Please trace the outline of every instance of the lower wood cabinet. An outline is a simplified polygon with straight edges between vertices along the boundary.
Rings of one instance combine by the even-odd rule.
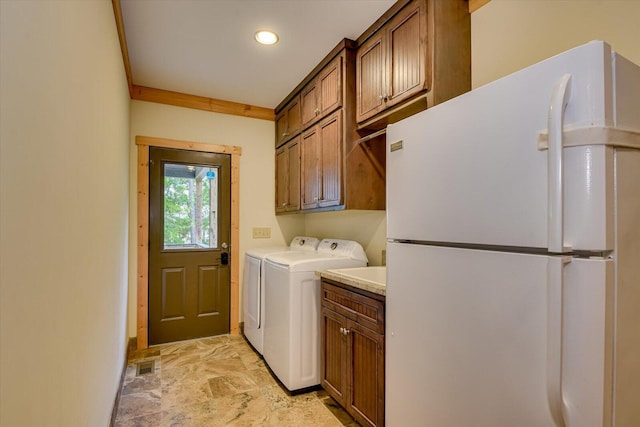
[[[323,278],[322,283],[322,376],[321,386],[363,426],[384,426],[384,351],[385,347],[384,328],[384,296],[373,294]]]

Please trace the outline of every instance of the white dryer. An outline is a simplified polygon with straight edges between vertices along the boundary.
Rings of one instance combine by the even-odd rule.
[[[360,243],[346,240],[325,239],[320,242],[316,253],[291,252],[268,255],[265,262],[265,305],[264,358],[273,372],[290,392],[318,385],[321,379],[320,348],[321,343],[320,330],[321,313],[320,278],[315,272],[328,269],[366,266],[368,259]]]
[[[243,313],[244,327],[243,331],[246,338],[259,353],[263,355],[263,342],[265,317],[264,312],[265,297],[264,288],[264,261],[266,256],[273,254],[293,251],[308,252],[315,252],[319,244],[319,239],[311,237],[298,236],[293,238],[289,246],[263,247],[250,249],[245,252],[245,261],[243,273]]]

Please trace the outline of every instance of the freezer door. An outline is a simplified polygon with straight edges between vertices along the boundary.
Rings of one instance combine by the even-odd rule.
[[[610,48],[604,43],[592,42],[547,60],[391,125],[387,129],[387,234],[391,239],[520,247],[548,248],[548,189],[552,168],[548,168],[548,150],[538,150],[538,134],[548,128],[549,108],[555,85],[566,73],[570,75],[568,103],[564,117],[564,129],[587,126],[614,126],[616,116],[624,113],[613,108],[613,68]],[[564,246],[577,250],[594,251],[611,250],[613,246],[613,157],[611,148],[595,145],[564,148],[563,154],[564,215],[559,215],[564,221]],[[632,103],[618,104],[622,110],[632,107]],[[640,115],[635,120],[636,129],[640,129]]]
[[[611,425],[611,363],[613,269],[611,261],[566,258],[393,243],[387,246],[388,268],[386,312],[386,424],[392,426],[445,426],[454,427],[537,426],[598,427]]]

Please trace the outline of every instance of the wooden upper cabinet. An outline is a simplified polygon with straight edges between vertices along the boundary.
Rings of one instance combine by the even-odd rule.
[[[373,147],[368,143],[357,147],[355,141],[362,139],[356,128],[356,58],[357,44],[354,40],[343,39],[276,108],[276,148],[287,146],[299,135],[299,151],[298,204],[291,201],[285,190],[292,194],[295,190],[288,184],[284,175],[289,154],[282,150],[276,150],[276,213],[284,213],[296,210],[303,212],[349,209],[385,209],[385,145],[378,140]],[[298,112],[300,119],[300,132],[296,135],[291,135],[292,123]],[[383,51],[377,49],[378,61],[385,61]]]
[[[325,67],[321,71],[318,76],[308,83],[303,89],[301,93],[301,102],[302,126],[305,128],[313,124],[334,110],[342,105],[342,65],[343,57],[340,55]]]
[[[276,127],[275,125],[276,131],[275,146],[278,147],[283,144],[286,140],[287,122],[287,110],[283,110],[276,115],[276,121],[275,119]]]
[[[385,14],[359,37],[356,65],[356,119],[359,129],[379,130],[397,121],[471,90],[471,55],[470,19],[467,0],[398,0]]]
[[[342,67],[343,56],[337,56],[330,64],[325,67],[318,77],[319,96],[318,101],[318,107],[321,116],[325,116],[334,110],[342,106]]]
[[[417,0],[410,3],[402,9],[364,43],[358,49],[356,66],[357,84],[357,121],[361,122],[370,118],[384,110],[405,100],[426,89],[426,4],[424,0]]]
[[[286,211],[286,208],[289,202],[289,196],[288,181],[289,177],[288,172],[288,153],[285,146],[276,149],[276,170],[275,193],[275,210],[277,213]]]
[[[300,137],[298,136],[285,145],[276,150],[276,193],[275,209],[277,213],[300,210]]]
[[[343,193],[342,188],[342,113],[338,111],[303,133],[301,139],[301,190],[302,195],[301,206],[303,210],[329,207],[341,205]]]
[[[314,79],[301,91],[301,107],[302,123],[303,127],[307,127],[315,122],[319,116],[320,112],[317,101],[318,93],[317,79]]]
[[[301,131],[301,109],[299,97],[295,97],[288,106],[287,111],[288,109],[287,132],[288,136],[292,137],[297,134]]]
[[[344,38],[295,88],[276,108],[276,148],[281,147],[298,136],[299,176],[293,180],[299,183],[299,203],[292,202],[284,191],[295,191],[277,174],[276,212],[280,213],[295,210],[306,212],[343,209],[385,209],[386,164],[385,137],[372,131],[382,131],[387,125],[466,92],[471,89],[471,44],[468,0],[398,0],[355,41]],[[281,151],[276,151],[277,170],[286,170],[285,166],[292,157]]]
[[[341,114],[337,113],[332,115],[319,124],[320,137],[322,146],[322,162],[321,166],[322,180],[322,191],[319,205],[322,207],[334,206],[342,204],[342,137]]]
[[[388,88],[384,95],[387,106],[392,106],[406,99],[423,90],[428,88],[425,78],[426,74],[426,11],[423,3],[419,2],[411,4],[397,15],[389,22],[386,36],[388,41],[387,57],[388,69]]]
[[[383,100],[383,95],[386,90],[385,55],[383,32],[381,32],[368,39],[358,50],[356,58],[357,63],[356,67],[357,73],[357,117],[359,121],[364,120],[376,114],[385,108],[385,104]]]
[[[289,152],[288,159],[288,190],[289,188],[288,206],[286,206],[286,211],[296,211],[300,210],[300,162],[301,164],[300,155],[300,136],[290,142],[287,147]]]
[[[316,126],[303,133],[301,139],[301,209],[313,209],[318,207],[318,201],[320,197],[321,185],[321,176],[320,167],[322,149],[318,127]]]
[[[295,96],[276,116],[276,147],[278,147],[298,134],[302,127],[301,113],[300,96]]]

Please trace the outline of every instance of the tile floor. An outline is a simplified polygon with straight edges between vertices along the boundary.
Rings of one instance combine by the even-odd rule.
[[[325,426],[355,426],[359,425],[322,390],[291,396],[285,392],[272,376],[266,367],[264,361],[248,344],[242,336],[219,336],[156,346],[131,354],[128,362],[116,420],[116,426]],[[152,372],[136,376],[136,362],[153,361],[155,365]]]

